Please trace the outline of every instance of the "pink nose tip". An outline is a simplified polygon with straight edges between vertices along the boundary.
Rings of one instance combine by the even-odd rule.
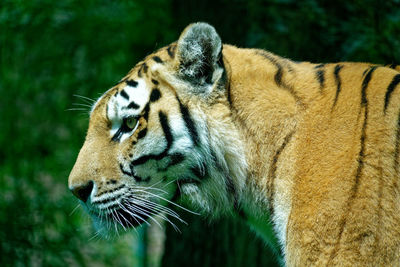
[[[89,181],[87,184],[83,185],[75,186],[71,188],[70,189],[74,195],[82,201],[85,202],[87,201],[93,189],[94,184],[93,181]]]

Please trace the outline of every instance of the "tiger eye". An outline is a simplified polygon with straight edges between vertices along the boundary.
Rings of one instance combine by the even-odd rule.
[[[126,126],[130,129],[133,130],[136,126],[138,121],[137,118],[133,117],[129,117],[131,118],[127,118],[126,122]]]

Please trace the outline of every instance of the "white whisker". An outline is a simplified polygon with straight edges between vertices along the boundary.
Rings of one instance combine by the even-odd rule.
[[[196,215],[200,215],[200,214],[185,208],[165,198],[155,194],[151,193],[152,192],[142,191],[152,196],[156,197],[165,201],[175,206],[192,214]],[[138,190],[137,192],[139,192]]]
[[[142,222],[146,222],[149,225],[146,220],[139,215],[137,214],[132,213],[128,208],[121,204],[118,205],[122,208],[120,209],[122,209],[130,214],[137,223],[140,224],[140,221],[139,223],[138,219],[142,221]],[[131,225],[132,227],[134,226],[132,225]]]
[[[113,217],[113,221],[116,234],[119,236],[119,234],[117,226],[117,222],[119,222],[118,218],[117,218],[115,214],[114,216],[114,210],[111,211],[111,216]]]
[[[92,107],[88,104],[84,103],[72,103],[72,107],[75,108],[82,108],[89,111],[91,108]]]
[[[75,94],[72,96],[80,98],[84,101],[88,101],[86,102],[89,103],[93,104],[96,100],[85,96]]]
[[[174,179],[176,180],[171,180],[171,181],[163,185],[163,187],[165,187],[171,184],[172,183],[176,182],[178,180]]]
[[[78,204],[71,212],[69,215],[70,217],[80,206],[80,204]]]
[[[121,214],[120,214],[129,225],[135,230],[136,234],[138,234],[138,232],[135,227],[131,224],[129,220],[128,220]],[[121,208],[122,209],[126,212],[127,212],[132,215],[134,215],[129,212],[129,210],[125,209],[127,208],[122,205],[120,203],[119,205]],[[141,223],[136,219],[136,216],[132,216],[133,219],[139,224]]]
[[[127,206],[128,211],[130,208],[133,213],[134,211],[136,215],[139,216],[136,212],[140,212],[139,213],[147,217],[155,222],[159,225],[159,224],[153,217],[152,219],[152,215],[155,215],[155,213],[146,213],[146,211],[137,206],[133,206],[129,204],[131,203],[125,203]],[[151,225],[146,221],[148,220],[142,220],[145,222],[149,225]],[[161,228],[161,225],[160,226]]]
[[[163,206],[157,203],[152,202],[148,200],[142,199],[144,200],[140,200],[133,202],[135,203],[129,202],[126,204],[130,207],[135,204],[137,205],[144,206],[146,209],[150,209],[151,214],[164,220],[170,223],[176,231],[180,232],[180,229],[170,220],[163,214],[165,213],[170,216],[175,218],[181,222],[187,225],[187,223],[179,217],[180,216],[170,209]],[[160,227],[162,229],[161,224],[160,226],[158,222],[156,222]],[[157,213],[156,214],[153,210],[157,211]],[[139,207],[135,206],[136,208],[140,209]],[[144,205],[139,205],[142,204]]]
[[[162,180],[159,181],[151,185],[145,187],[141,186],[134,186],[134,188],[130,188],[133,190],[138,189],[142,189],[146,190],[151,189],[159,191],[164,193],[168,193],[166,191],[159,188],[156,188],[154,187],[162,182]]]
[[[90,111],[88,109],[84,108],[68,108],[70,109],[65,109],[65,111]]]
[[[157,188],[152,188],[140,187],[137,187],[129,189],[130,192],[145,192],[145,191],[150,189],[151,190],[157,191],[163,193],[163,194],[167,194],[168,193],[164,190]]]
[[[141,198],[136,196],[132,196],[132,198],[138,200],[137,203],[138,204],[144,203],[142,204],[147,205],[150,207],[152,207],[156,210],[162,212],[164,212],[173,217],[177,219],[183,223],[188,224],[183,220],[181,219],[177,213],[170,209],[157,203],[151,201],[146,199]]]
[[[140,219],[143,222],[150,226],[150,225],[144,218],[139,215],[140,214],[135,213],[135,210],[130,209],[132,208],[135,209],[131,206],[127,206],[129,207],[123,207],[125,208],[124,210],[129,213],[133,218],[134,216],[135,221],[137,221],[140,225],[140,222],[136,220],[136,218]],[[140,213],[143,215],[148,216],[148,214],[146,214]],[[126,202],[125,204],[127,204]]]
[[[99,231],[95,231],[97,232],[88,240],[89,242],[96,238],[100,238],[99,237],[100,232]]]

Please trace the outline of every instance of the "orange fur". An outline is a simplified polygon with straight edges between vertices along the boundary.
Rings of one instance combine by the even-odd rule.
[[[238,127],[246,137],[249,165],[254,175],[252,183],[268,192],[266,185],[271,184],[268,169],[271,165],[271,157],[283,140],[290,132],[294,132],[292,148],[279,158],[278,175],[282,174],[280,183],[287,179],[293,188],[282,187],[273,194],[277,196],[289,194],[283,190],[291,191],[286,200],[291,202],[290,216],[287,228],[287,241],[285,245],[287,266],[330,265],[359,266],[394,266],[400,263],[400,199],[398,182],[399,174],[394,164],[397,124],[400,98],[398,93],[394,93],[386,113],[383,112],[385,93],[392,79],[398,72],[382,67],[376,69],[366,90],[366,97],[368,101],[368,113],[365,131],[364,156],[360,159],[360,142],[366,107],[361,105],[361,91],[364,71],[370,68],[370,64],[340,63],[343,67],[340,72],[341,88],[337,104],[333,107],[337,86],[334,75],[335,64],[328,64],[324,67],[326,78],[322,89],[316,78],[315,65],[304,63],[297,64],[289,62],[291,70],[284,68],[283,81],[294,90],[292,96],[287,89],[277,86],[274,80],[277,70],[271,63],[259,56],[255,56],[255,51],[226,46],[224,50],[224,55],[231,68],[230,80],[232,103],[235,119],[238,123]],[[359,173],[357,186],[355,179],[360,161],[364,161]],[[283,67],[288,61],[272,55]]]

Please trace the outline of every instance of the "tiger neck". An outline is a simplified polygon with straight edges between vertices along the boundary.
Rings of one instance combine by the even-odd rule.
[[[290,89],[293,81],[290,72],[283,72],[283,64],[289,64],[288,60],[276,56],[260,50],[240,49],[230,46],[224,46],[224,59],[229,80],[228,100],[232,111],[232,118],[244,144],[247,166],[247,177],[245,189],[242,199],[242,204],[247,213],[254,218],[255,224],[259,224],[269,215],[272,220],[280,242],[284,246],[286,235],[286,227],[291,206],[291,190],[293,181],[295,160],[294,156],[296,127],[299,116],[304,108],[304,104],[299,96],[293,94]]]

